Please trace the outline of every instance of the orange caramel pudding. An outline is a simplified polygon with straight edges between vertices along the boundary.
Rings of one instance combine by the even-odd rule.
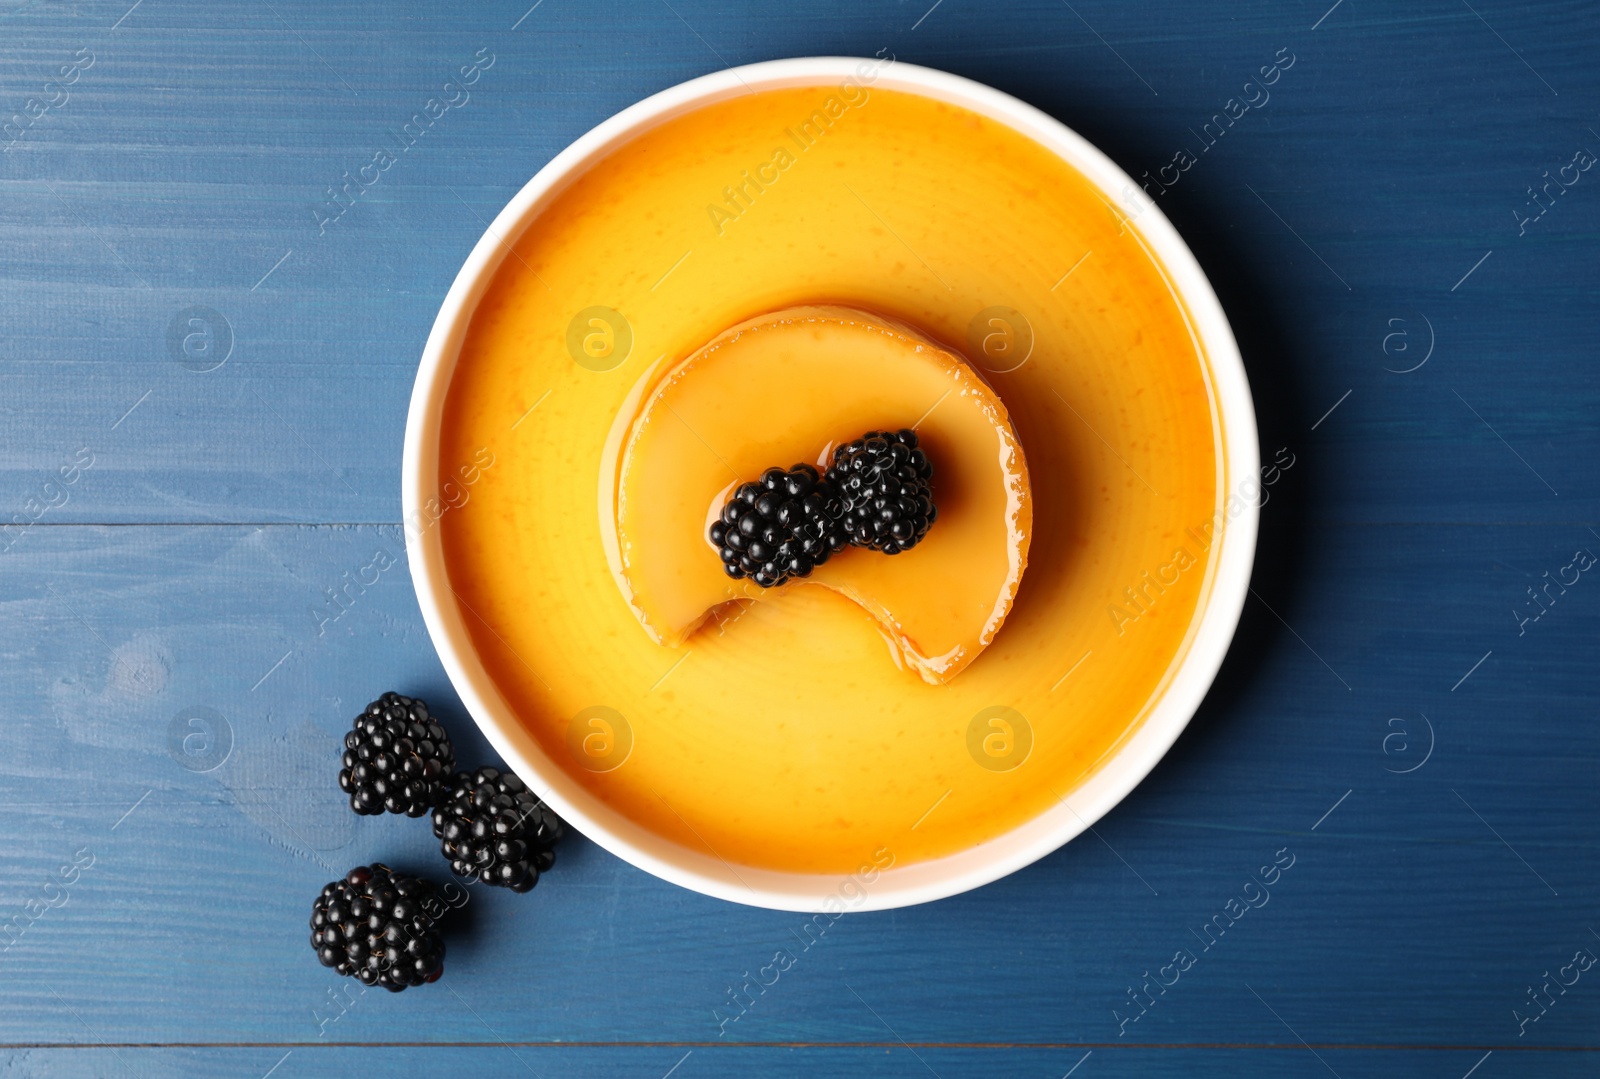
[[[494,461],[438,521],[446,571],[474,647],[499,693],[546,755],[606,806],[668,841],[733,865],[843,875],[886,855],[898,866],[967,851],[1057,807],[1138,728],[1186,652],[1215,568],[1221,432],[1207,359],[1165,271],[1130,223],[1074,167],[1006,125],[922,96],[858,86],[844,108],[826,105],[838,87],[809,86],[741,94],[679,114],[622,144],[560,190],[517,237],[476,305],[444,403],[438,467],[444,479],[485,451]],[[810,575],[759,595],[724,576],[704,529],[731,484],[820,454],[872,428],[916,427],[933,464],[938,518],[918,548],[893,557],[846,549]],[[571,737],[574,721],[600,707],[627,727],[630,752],[601,769]],[[1024,760],[989,761],[971,728],[998,707],[1026,723],[1032,741]]]
[[[1002,402],[963,360],[904,326],[855,309],[807,306],[762,316],[730,329],[667,373],[634,416],[620,462],[615,515],[618,583],[646,630],[663,645],[679,646],[712,615],[718,627],[743,612],[717,609],[733,601],[758,601],[779,591],[728,578],[706,540],[707,523],[721,508],[732,485],[759,475],[765,467],[804,460],[826,472],[833,444],[872,430],[915,426],[921,446],[935,464],[934,495],[940,516],[925,538],[910,551],[889,558],[861,548],[845,548],[807,577],[779,588],[824,586],[852,600],[877,621],[891,656],[934,685],[953,679],[992,641],[1012,604],[1026,561],[1031,513],[1025,462]],[[779,388],[762,396],[758,416],[748,412],[752,385]]]

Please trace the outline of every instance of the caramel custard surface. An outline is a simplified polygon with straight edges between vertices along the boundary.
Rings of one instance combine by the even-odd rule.
[[[672,841],[731,863],[802,872],[849,873],[884,849],[899,865],[957,853],[1018,826],[1066,798],[1135,727],[1181,655],[1209,580],[1219,518],[1219,432],[1204,358],[1161,268],[1083,176],[1031,140],[963,109],[895,91],[820,86],[741,95],[680,116],[627,143],[568,186],[516,241],[476,310],[447,396],[441,433],[441,480],[488,450],[494,461],[438,523],[451,585],[486,669],[548,757],[614,809]],[[1027,458],[1033,518],[1028,567],[1004,626],[972,665],[943,686],[896,667],[869,614],[825,587],[789,588],[704,626],[674,649],[645,634],[612,575],[598,505],[616,469],[615,426],[655,378],[730,326],[762,313],[817,302],[865,308],[904,322],[974,359],[1007,408]],[[568,745],[571,718],[595,705],[616,709],[632,729],[632,751],[620,768],[591,772]],[[625,360],[579,364],[567,347],[576,314],[597,306],[621,312],[632,335]],[[997,706],[1022,715],[1033,745],[1020,764],[984,755],[968,728]],[[752,387],[748,423],[760,429],[763,397],[783,387]]]
[[[726,577],[720,559],[707,560],[708,529],[736,486],[777,463],[809,463],[826,472],[833,446],[869,431],[913,426],[934,468],[933,491],[939,515],[934,528],[911,551],[889,556],[847,547],[790,587],[830,587],[872,613],[894,657],[934,685],[951,681],[989,644],[1009,611],[1026,562],[1032,516],[1025,462],[1003,403],[967,362],[902,325],[857,309],[811,305],[767,314],[732,327],[661,378],[635,416],[617,467],[615,575],[645,629],[657,640],[676,647],[709,616],[721,624],[745,612],[718,608],[732,600],[761,601],[785,592]],[[762,395],[762,422],[752,424],[746,412],[752,386],[782,385],[782,392]]]

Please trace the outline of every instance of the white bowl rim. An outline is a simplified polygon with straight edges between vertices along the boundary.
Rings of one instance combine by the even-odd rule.
[[[617,813],[553,764],[520,724],[479,661],[444,569],[439,528],[438,427],[444,399],[472,313],[507,250],[535,214],[593,162],[638,134],[683,113],[750,90],[857,83],[932,97],[999,121],[1051,150],[1088,178],[1106,200],[1132,212],[1122,215],[1162,268],[1208,369],[1218,447],[1218,502],[1249,479],[1258,483],[1260,457],[1251,392],[1235,339],[1210,283],[1177,231],[1127,174],[1095,147],[1053,117],[999,90],[943,71],[897,62],[893,58],[813,57],[776,60],[729,68],[673,86],[628,107],[587,132],[546,164],[503,209],[472,250],[448,292],[425,345],[408,413],[402,471],[402,496],[409,565],[421,612],[444,669],[475,722],[508,764],[586,837],[638,868],[697,892],[742,904],[826,915],[895,908],[944,898],[990,883],[1055,851],[1103,817],[1154,768],[1191,720],[1219,671],[1239,621],[1251,576],[1259,519],[1259,495],[1243,500],[1239,514],[1220,520],[1220,541],[1210,551],[1207,588],[1181,651],[1145,709],[1144,719],[1069,797],[1028,822],[972,848],[938,859],[849,874],[792,873],[732,866],[720,858],[671,843]]]

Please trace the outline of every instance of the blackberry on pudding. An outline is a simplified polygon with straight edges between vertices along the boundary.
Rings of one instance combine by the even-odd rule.
[[[812,606],[800,584],[825,587],[862,607],[889,645],[894,661],[930,684],[948,684],[991,643],[1010,610],[1027,563],[1033,504],[1023,452],[1003,401],[966,360],[901,322],[841,306],[799,306],[763,315],[731,327],[645,386],[616,420],[617,467],[602,470],[604,542],[613,578],[648,637],[667,648],[680,648],[724,604],[788,596],[784,606],[797,612]],[[830,534],[824,561],[820,544],[789,550],[790,564],[746,558],[751,539],[765,545],[767,523],[780,547],[785,535],[777,521],[790,495],[742,483],[728,502],[729,479],[792,482],[798,469],[772,469],[774,463],[816,461],[815,493],[830,486],[839,496],[842,545]],[[932,462],[937,462],[938,507],[932,496]],[[765,388],[752,409],[753,387]]]
[[[911,549],[922,540],[938,516],[932,497],[932,468],[913,429],[894,431],[873,431],[835,449],[827,478],[839,489],[844,501],[842,524],[851,544],[892,555]]]
[[[804,578],[847,543],[839,523],[844,509],[836,488],[811,465],[801,463],[786,469],[769,468],[758,481],[740,484],[707,534],[720,556],[726,576],[736,579],[747,577],[762,588],[772,588],[792,578]]]

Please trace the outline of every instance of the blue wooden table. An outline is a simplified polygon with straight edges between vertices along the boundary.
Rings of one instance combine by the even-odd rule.
[[[671,0],[489,4],[0,0],[0,1005],[0,1050],[8,1076],[519,1075],[1243,1076],[1572,1076],[1600,1074],[1600,744],[1595,677],[1600,611],[1600,312],[1600,15],[1590,0],[1117,4],[1096,0],[715,3]],[[880,54],[983,80],[1052,112],[1145,180],[1210,274],[1242,343],[1269,458],[1281,447],[1296,461],[1269,492],[1251,601],[1229,660],[1199,717],[1158,770],[1089,836],[996,885],[927,907],[845,917],[729,1023],[729,993],[787,945],[801,916],[731,906],[662,884],[574,836],[549,879],[528,896],[473,893],[440,984],[398,996],[362,991],[318,966],[306,942],[308,903],[325,881],[371,859],[443,875],[429,829],[405,818],[355,818],[332,781],[338,740],[364,702],[389,688],[426,696],[453,726],[463,758],[487,755],[434,658],[404,565],[398,482],[403,420],[421,346],[448,283],[495,211],[568,141],[637,98],[724,65],[802,54]],[[359,171],[475,57],[493,65],[371,184]],[[1268,900],[1246,883],[1276,861]]]

